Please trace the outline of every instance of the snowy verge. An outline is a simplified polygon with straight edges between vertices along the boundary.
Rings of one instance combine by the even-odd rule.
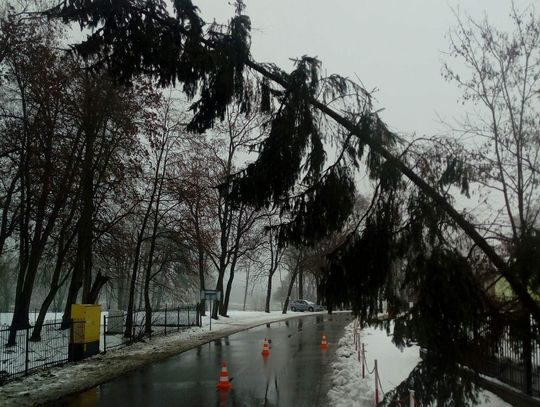
[[[405,379],[420,360],[419,353],[419,347],[413,346],[400,350],[391,342],[392,337],[387,335],[385,330],[370,328],[363,329],[360,333],[360,343],[364,343],[367,367],[365,379],[362,379],[362,365],[358,359],[354,337],[354,321],[345,327],[344,336],[339,340],[336,355],[337,360],[332,365],[331,388],[328,393],[329,404],[333,407],[366,407],[375,405],[375,383],[373,374],[368,374],[368,369],[372,370],[374,366],[374,360],[377,359],[380,380],[383,391],[390,391],[398,385]],[[490,392],[484,390],[480,394],[478,407],[507,407],[511,406]]]
[[[361,362],[358,360],[356,348],[354,341],[354,322],[345,327],[344,336],[339,340],[336,352],[336,361],[331,364],[332,372],[331,387],[328,393],[328,399],[331,407],[358,407],[366,405],[371,405],[370,402],[373,398],[373,392],[370,388],[367,381],[361,379]]]
[[[261,312],[253,312],[231,311],[228,318],[222,318],[218,320],[212,320],[212,331],[209,330],[209,317],[203,317],[203,326],[189,328],[176,333],[165,336],[159,336],[145,342],[140,342],[123,348],[110,351],[76,363],[71,363],[39,371],[34,374],[6,384],[0,388],[0,406],[5,407],[15,406],[20,407],[38,405],[54,401],[64,396],[82,391],[111,380],[128,372],[147,364],[162,360],[210,341],[263,324],[309,315],[321,314],[322,312],[285,314],[277,311],[269,313]]]

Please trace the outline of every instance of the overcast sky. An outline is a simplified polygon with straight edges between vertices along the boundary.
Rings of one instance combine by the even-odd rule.
[[[247,7],[246,13],[251,17],[253,27],[252,38],[252,54],[258,62],[273,62],[282,68],[291,69],[291,63],[289,59],[306,55],[315,56],[322,60],[325,68],[329,73],[336,73],[353,78],[357,75],[368,90],[377,88],[376,99],[377,107],[385,109],[381,116],[394,131],[400,132],[432,135],[444,128],[439,123],[438,115],[448,121],[460,116],[464,109],[458,101],[460,93],[453,84],[447,83],[441,75],[442,61],[448,48],[447,32],[456,20],[452,9],[480,18],[486,13],[490,21],[500,27],[508,26],[508,18],[511,2],[499,0],[465,0],[459,1],[417,0],[245,0]],[[234,10],[227,0],[193,0],[200,8],[205,21],[227,22]],[[531,4],[540,4],[540,0],[524,0],[514,2],[521,9]]]

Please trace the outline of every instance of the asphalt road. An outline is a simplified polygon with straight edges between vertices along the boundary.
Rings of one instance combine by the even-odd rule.
[[[337,342],[342,335],[344,326],[351,320],[350,314],[325,315],[299,317],[301,318],[261,326],[220,339],[178,355],[160,363],[156,363],[80,394],[61,401],[58,405],[65,407],[119,407],[123,406],[136,407],[142,406],[221,407],[244,407],[263,406],[298,407],[327,406],[326,395],[329,388],[330,363],[334,357]],[[226,360],[233,388],[227,392],[221,392],[216,389],[222,362]],[[270,356],[262,357],[261,352],[265,336],[270,342]],[[329,346],[325,351],[320,346],[323,332],[327,338]]]

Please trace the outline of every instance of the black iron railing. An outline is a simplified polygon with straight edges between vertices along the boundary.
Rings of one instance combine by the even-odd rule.
[[[151,317],[150,332],[147,332],[146,319],[146,315],[145,311],[135,311],[132,318],[133,322],[130,332],[126,332],[126,312],[111,312],[103,317],[102,342],[102,351],[106,351],[114,348],[125,346],[146,337],[151,337],[157,335],[166,335],[178,331],[182,328],[194,326],[200,326],[201,322],[199,309],[199,305],[184,305],[174,307],[166,306],[162,309],[152,310]]]
[[[42,326],[41,333],[41,339],[37,341],[32,340],[31,337],[33,330],[33,325],[23,329],[14,330],[14,336],[15,340],[9,343],[9,337],[12,330],[8,327],[2,327],[0,330],[0,385],[8,381],[21,376],[27,375],[38,369],[50,366],[60,365],[68,362],[68,345],[70,341],[70,336],[73,329],[77,329],[80,324],[85,322],[73,321],[67,329],[63,329],[61,320],[46,321]]]
[[[9,343],[11,328],[5,325],[0,327],[0,385],[18,377],[25,376],[39,369],[51,366],[60,365],[68,362],[68,352],[71,335],[84,331],[84,321],[72,321],[67,329],[64,328],[61,320],[45,321],[42,327],[39,341],[32,341],[33,325],[23,329],[14,330],[14,343]],[[173,307],[168,306],[161,309],[153,310],[150,327],[150,335],[146,331],[146,315],[144,311],[134,311],[133,316],[133,327],[127,336],[125,331],[126,313],[121,311],[116,312],[112,311],[103,315],[102,320],[100,343],[100,351],[105,352],[112,349],[128,345],[149,336],[157,335],[164,335],[176,332],[183,328],[201,325],[199,305],[185,305]]]
[[[529,395],[540,397],[540,338],[539,325],[529,316],[529,321],[524,323],[523,318],[517,329],[513,326],[509,325],[504,326],[497,340],[493,345],[486,349],[479,359],[478,370],[485,375],[493,377]]]

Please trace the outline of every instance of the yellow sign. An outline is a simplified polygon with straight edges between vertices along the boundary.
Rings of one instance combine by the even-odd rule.
[[[101,307],[100,305],[92,304],[72,304],[71,314],[73,322],[73,338],[72,343],[86,343],[99,341],[100,337]]]

